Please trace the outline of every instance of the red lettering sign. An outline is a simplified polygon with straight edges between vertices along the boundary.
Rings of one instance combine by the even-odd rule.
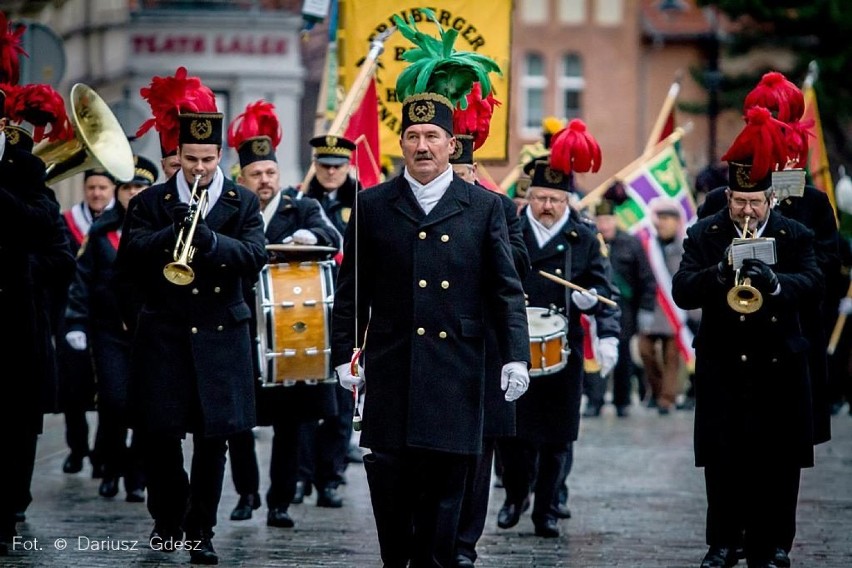
[[[136,35],[131,37],[131,43],[134,54],[197,54],[204,53],[206,49],[206,44],[205,37],[201,35],[161,36],[154,34],[148,35]]]

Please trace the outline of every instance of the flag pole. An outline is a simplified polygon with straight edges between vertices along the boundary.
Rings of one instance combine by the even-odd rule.
[[[344,132],[350,118],[363,97],[369,81],[372,77],[377,66],[377,60],[384,50],[384,42],[397,30],[396,26],[392,26],[380,34],[376,35],[370,43],[370,49],[362,65],[356,78],[341,104],[328,130],[328,134],[338,136]],[[301,192],[306,192],[308,184],[315,173],[315,167],[312,163],[300,186]]]
[[[669,146],[680,140],[683,136],[691,131],[692,127],[691,122],[682,127],[677,127],[673,133],[652,147],[651,151],[645,153],[611,176],[584,196],[576,205],[576,209],[581,210],[590,205],[600,197],[609,187],[614,182],[629,174],[639,167],[645,162]]]
[[[683,72],[679,70],[675,74],[675,79],[671,86],[660,110],[643,151],[643,155],[646,155],[653,150],[655,146],[660,139],[669,116],[673,109],[680,90],[681,83]]]

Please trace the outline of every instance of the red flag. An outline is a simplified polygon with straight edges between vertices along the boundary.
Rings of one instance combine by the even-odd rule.
[[[669,114],[661,132],[658,142],[660,142],[664,140],[675,131],[675,111],[673,107]]]
[[[344,136],[356,143],[356,148],[352,155],[351,162],[357,170],[357,177],[363,188],[367,188],[378,184],[381,180],[381,169],[379,163],[379,133],[378,102],[375,83],[375,79],[371,78],[363,97],[357,109],[351,116],[347,127]]]

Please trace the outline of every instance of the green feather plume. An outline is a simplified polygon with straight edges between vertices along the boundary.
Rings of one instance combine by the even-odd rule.
[[[458,31],[454,29],[444,30],[435,16],[433,11],[427,8],[423,8],[419,11],[436,24],[440,34],[440,39],[433,37],[418,30],[413,19],[408,24],[396,14],[392,18],[403,36],[413,43],[417,47],[404,51],[402,58],[410,64],[398,77],[396,87],[398,97],[401,101],[412,95],[427,92],[443,95],[450,100],[454,107],[467,108],[467,96],[471,91],[474,83],[479,82],[485,99],[492,91],[492,84],[488,74],[492,72],[502,75],[500,68],[493,59],[480,54],[455,50],[454,44],[458,36]]]

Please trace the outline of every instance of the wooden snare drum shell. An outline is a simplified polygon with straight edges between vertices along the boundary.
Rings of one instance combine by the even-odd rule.
[[[567,320],[560,314],[552,312],[545,308],[527,308],[530,342],[530,357],[531,366],[529,373],[530,377],[551,374],[559,371],[567,365]]]

